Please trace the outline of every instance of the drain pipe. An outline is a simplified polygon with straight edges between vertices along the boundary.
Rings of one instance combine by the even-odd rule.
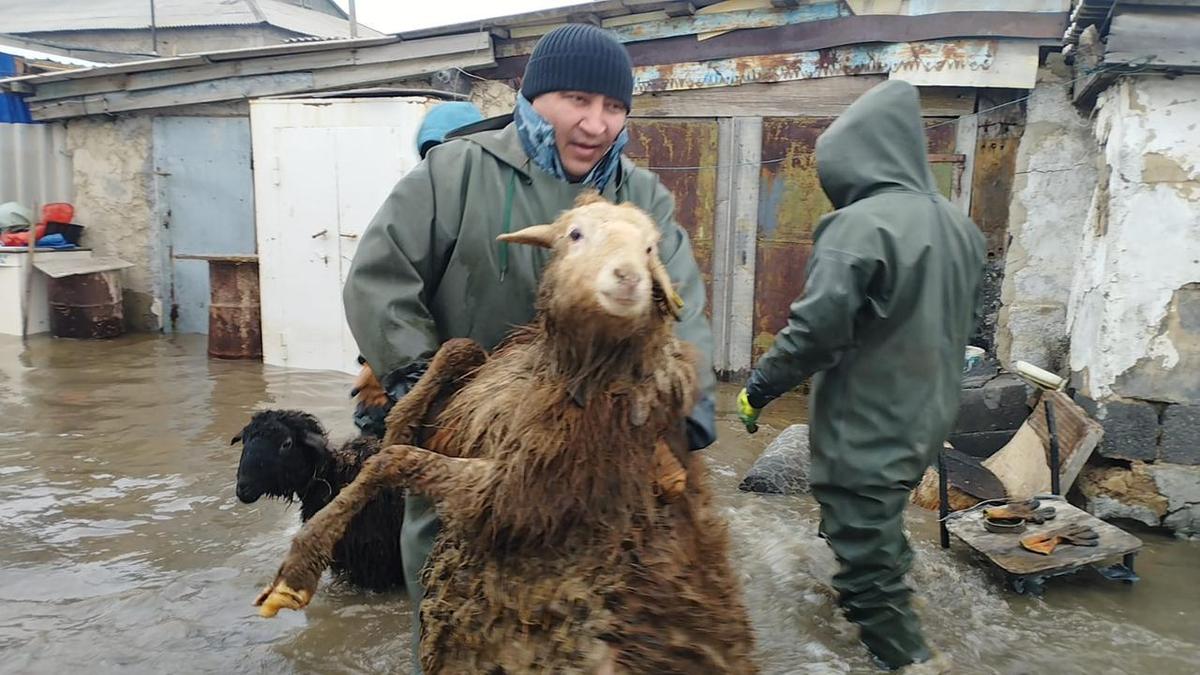
[[[348,9],[349,13],[350,29],[350,36],[352,40],[358,37],[358,26],[356,18],[356,7],[355,0],[348,0],[349,5]]]

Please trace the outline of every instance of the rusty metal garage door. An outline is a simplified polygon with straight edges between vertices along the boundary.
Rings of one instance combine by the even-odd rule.
[[[638,165],[652,169],[676,199],[676,219],[688,232],[707,291],[706,312],[711,318],[712,306],[712,260],[714,236],[718,153],[718,122],[714,119],[665,119],[639,118],[628,121],[630,140],[625,152]]]
[[[812,232],[819,218],[833,208],[819,185],[814,152],[817,138],[834,118],[764,118],[763,123],[762,158],[755,279],[754,338],[752,355],[755,360],[770,348],[775,336],[786,324],[790,304],[802,292],[807,264],[812,251]],[[929,130],[929,150],[936,180],[943,193],[949,198],[961,188],[962,156],[952,154],[955,142],[955,124],[945,124]],[[927,125],[937,124],[941,119],[927,118]]]

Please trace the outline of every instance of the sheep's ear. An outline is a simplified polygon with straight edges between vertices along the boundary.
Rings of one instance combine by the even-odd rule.
[[[499,235],[497,239],[503,242],[532,245],[544,248],[552,248],[553,244],[559,233],[559,228],[554,225],[533,225],[518,231]]]
[[[235,445],[242,441],[242,434],[238,433],[237,435],[233,436],[231,440],[230,445],[231,446]]]
[[[658,257],[654,256],[651,261],[650,268],[653,284],[662,295],[669,313],[677,321],[681,319],[681,314],[685,304],[682,299],[674,289],[667,270]]]
[[[322,449],[326,447],[326,441],[325,437],[315,433],[309,432],[305,434],[305,445],[315,449]]]
[[[592,188],[590,188],[581,192],[576,198],[573,205],[574,209],[580,207],[595,203],[605,202],[606,200],[601,196],[599,192]]]

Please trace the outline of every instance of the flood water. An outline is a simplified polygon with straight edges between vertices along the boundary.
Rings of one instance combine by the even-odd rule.
[[[297,407],[319,416],[338,440],[354,432],[347,395],[351,376],[207,359],[204,336],[132,336],[106,342],[78,342],[36,337],[24,348],[18,338],[0,338],[0,665],[2,673],[378,673],[402,671],[408,663],[410,610],[402,594],[368,594],[325,584],[306,613],[284,612],[272,621],[258,618],[250,601],[272,577],[299,522],[297,507],[270,500],[243,506],[233,495],[239,448],[228,443],[256,409]],[[1200,543],[1139,531],[1146,545],[1136,564],[1143,581],[1128,587],[1090,574],[1050,581],[1042,600],[1014,596],[957,546],[946,552],[938,548],[935,517],[913,508],[909,521],[917,558],[912,581],[925,603],[921,611],[928,637],[964,673],[1120,673],[1191,674],[1200,672]],[[732,524],[734,562],[742,574],[766,673],[873,672],[849,624],[839,617],[826,587],[835,565],[826,545],[816,537],[817,511],[811,499],[739,494],[736,483],[776,432],[804,415],[802,401],[785,399],[768,410],[761,433],[748,439],[730,408],[736,387],[722,390],[719,443],[708,452],[723,511]]]

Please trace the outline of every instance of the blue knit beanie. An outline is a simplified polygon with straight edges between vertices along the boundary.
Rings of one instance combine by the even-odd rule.
[[[442,143],[448,133],[466,125],[482,120],[483,116],[477,107],[473,103],[465,102],[447,102],[436,105],[427,112],[419,130],[417,141],[420,157],[424,158],[429,149],[438,144]]]
[[[526,66],[521,92],[529,102],[544,93],[568,90],[602,94],[622,102],[628,111],[632,105],[633,81],[632,64],[626,48],[609,32],[589,24],[568,24],[546,33],[537,43]]]

